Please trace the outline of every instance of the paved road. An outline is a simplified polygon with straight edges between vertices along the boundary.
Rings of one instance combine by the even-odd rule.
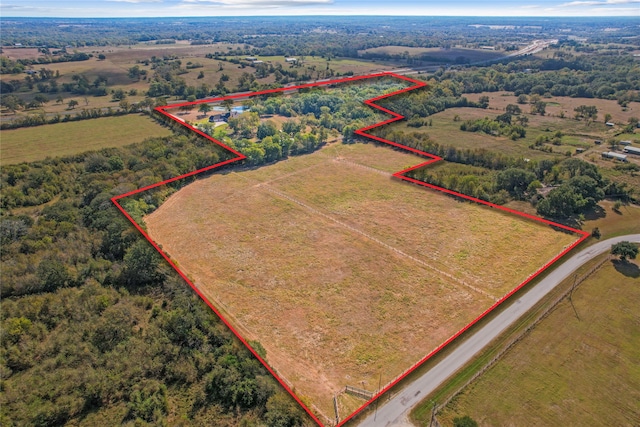
[[[565,278],[569,276],[579,267],[591,259],[602,253],[609,251],[612,244],[622,241],[640,242],[640,234],[634,234],[604,240],[584,249],[569,258],[523,295],[518,298],[514,303],[505,309],[492,320],[463,342],[447,357],[422,376],[407,386],[388,401],[382,396],[377,413],[372,413],[360,422],[360,426],[369,427],[408,426],[408,412],[426,396],[431,393],[457,371],[461,368],[494,339],[530,309]]]

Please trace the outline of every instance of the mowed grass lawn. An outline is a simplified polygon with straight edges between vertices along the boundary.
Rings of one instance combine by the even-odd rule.
[[[499,362],[453,401],[438,418],[443,426],[451,426],[456,416],[470,415],[482,426],[597,426],[637,426],[640,419],[640,313],[637,308],[640,297],[640,270],[637,261],[626,266],[609,262],[577,288],[572,297],[579,318],[577,318],[568,300],[561,302],[559,306]]]
[[[150,137],[158,137],[171,135],[171,131],[161,126],[150,118],[142,114],[101,118],[79,121],[8,130],[3,130],[0,134],[0,164],[5,165],[42,160],[48,157],[55,157],[66,156],[109,147],[119,147],[138,142]]]
[[[372,144],[341,145],[336,142],[310,155],[299,156],[257,169],[212,176],[185,186],[144,220],[150,234],[247,339],[260,341],[267,352],[267,361],[295,388],[299,396],[307,399],[329,417],[333,417],[333,395],[349,384],[372,390],[394,379],[464,326],[578,237],[553,231],[550,227],[482,206],[455,200],[442,194],[392,178],[389,173],[423,161],[418,157]]]

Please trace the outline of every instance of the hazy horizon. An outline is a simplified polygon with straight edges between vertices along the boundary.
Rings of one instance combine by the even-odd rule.
[[[581,0],[573,1],[551,0],[496,0],[485,2],[462,0],[433,0],[429,1],[397,0],[390,6],[387,0],[360,1],[356,0],[89,0],[80,2],[75,0],[62,0],[54,2],[47,0],[7,0],[0,4],[1,18],[37,18],[41,17],[60,18],[138,18],[223,17],[294,16],[374,16],[489,17],[525,17],[529,18],[576,17],[596,18],[605,17],[640,17],[640,0]]]

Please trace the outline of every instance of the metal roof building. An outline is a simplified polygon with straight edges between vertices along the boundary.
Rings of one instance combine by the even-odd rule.
[[[629,146],[625,146],[623,150],[624,152],[629,154],[640,155],[640,148],[638,147]]]
[[[627,161],[627,157],[626,155],[614,152],[603,152],[602,155],[603,158],[608,158],[625,162]]]

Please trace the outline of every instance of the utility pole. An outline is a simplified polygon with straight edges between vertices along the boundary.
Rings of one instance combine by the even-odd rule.
[[[376,419],[377,415],[377,411],[379,403],[379,396],[376,400],[376,407],[374,417],[374,422]],[[381,382],[381,373],[380,371],[379,378],[379,386],[376,394],[378,394],[380,392]]]

